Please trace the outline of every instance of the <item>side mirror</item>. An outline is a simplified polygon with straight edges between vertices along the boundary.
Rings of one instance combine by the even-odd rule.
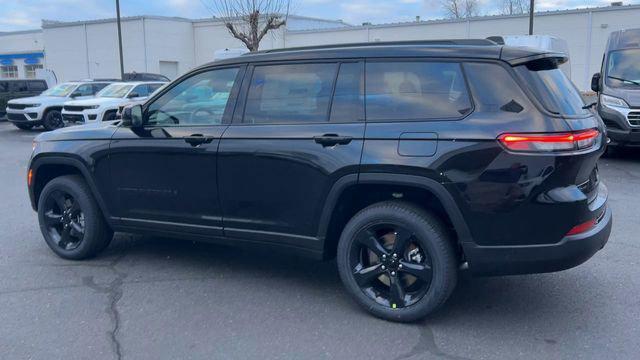
[[[131,93],[126,97],[131,98],[136,98],[141,96],[138,93],[134,92]]]
[[[133,128],[139,128],[143,126],[143,113],[141,105],[135,105],[129,106],[124,108],[122,115],[122,119],[124,124],[132,127]]]
[[[600,82],[601,80],[601,75],[600,73],[596,73],[592,76],[591,83],[591,89],[595,92],[600,92],[601,90]]]

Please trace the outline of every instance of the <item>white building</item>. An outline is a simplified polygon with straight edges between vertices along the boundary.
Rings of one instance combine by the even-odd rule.
[[[88,78],[114,78],[119,76],[119,66],[116,23],[114,19],[71,22],[43,21],[42,30],[0,33],[0,76],[30,76],[33,66],[42,66],[54,70],[60,80]],[[181,18],[153,16],[125,17],[122,23],[123,47],[125,71],[162,73],[172,79],[198,65],[212,61],[215,50],[243,47],[239,41],[231,37],[221,21],[214,19],[193,20]],[[341,21],[319,19],[291,15],[286,26],[271,33],[261,43],[261,49],[342,43],[457,38],[485,38],[489,36],[526,34],[528,30],[528,16],[486,16],[460,20],[435,20],[375,25],[349,26]],[[552,35],[568,40],[571,57],[572,79],[581,90],[588,90],[591,75],[599,70],[608,34],[619,29],[640,27],[640,5],[631,5],[535,13],[535,34]]]

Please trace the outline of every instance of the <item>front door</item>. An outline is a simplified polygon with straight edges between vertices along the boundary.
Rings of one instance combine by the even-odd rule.
[[[225,236],[261,241],[269,241],[313,248],[322,244],[317,237],[319,221],[325,199],[333,184],[343,176],[357,173],[361,154],[365,127],[363,109],[363,62],[354,61],[341,63],[328,62],[262,65],[249,69],[242,91],[244,100],[238,104],[233,123],[222,136],[219,152],[219,177],[224,218]]]
[[[115,204],[113,212],[125,226],[140,227],[205,235],[220,235],[222,231],[217,179],[218,170],[216,157],[220,138],[226,127],[232,113],[242,68],[231,67],[227,68],[205,70],[172,85],[144,106],[144,128],[134,128],[121,126],[113,137],[110,150],[111,176],[111,195]]]

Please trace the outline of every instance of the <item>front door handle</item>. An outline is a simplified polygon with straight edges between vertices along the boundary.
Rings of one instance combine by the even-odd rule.
[[[340,136],[337,134],[325,134],[320,136],[314,136],[314,141],[319,144],[320,144],[324,147],[339,145],[345,145],[351,142],[353,138],[349,136]]]
[[[209,137],[205,137],[204,135],[200,134],[193,134],[184,138],[185,142],[189,143],[192,147],[196,147],[202,144],[208,143],[212,143],[213,138]]]

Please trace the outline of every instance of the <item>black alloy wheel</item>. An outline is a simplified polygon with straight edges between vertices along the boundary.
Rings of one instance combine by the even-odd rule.
[[[378,304],[392,309],[403,308],[414,304],[426,294],[431,284],[433,274],[432,272],[430,255],[416,241],[415,234],[405,227],[399,224],[387,223],[379,223],[363,229],[356,235],[356,239],[351,246],[349,263],[356,281],[361,291]]]
[[[65,125],[61,112],[57,110],[49,110],[45,115],[43,122],[43,127],[49,131],[64,127]]]
[[[72,195],[61,190],[54,190],[49,195],[42,206],[44,206],[44,217],[46,230],[55,244],[63,250],[67,251],[76,249],[83,240],[85,232],[85,216],[79,204]]]

